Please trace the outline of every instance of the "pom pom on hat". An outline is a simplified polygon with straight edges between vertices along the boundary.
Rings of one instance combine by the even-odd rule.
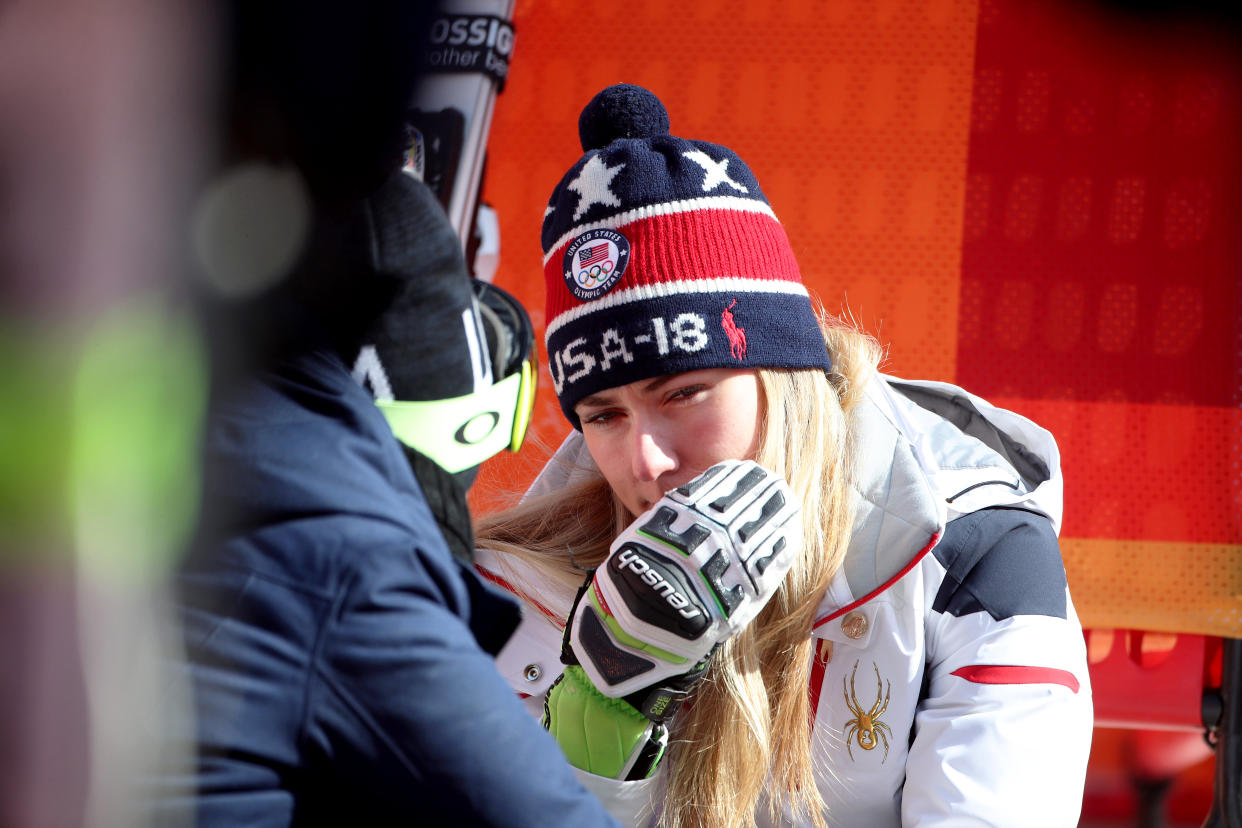
[[[642,87],[629,84],[617,84],[600,91],[584,108],[579,119],[579,137],[584,151],[601,149],[620,138],[651,138],[670,133],[670,121],[665,107],[653,93]]]

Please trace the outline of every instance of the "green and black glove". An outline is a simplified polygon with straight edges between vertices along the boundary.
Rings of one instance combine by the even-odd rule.
[[[624,780],[643,779],[655,772],[667,742],[668,723],[704,673],[717,646],[750,623],[776,591],[801,549],[800,511],[783,479],[750,461],[724,461],[666,495],[620,534],[603,564],[588,579],[577,596],[566,631],[561,660],[569,666],[547,694],[544,721],[574,766],[597,775]]]

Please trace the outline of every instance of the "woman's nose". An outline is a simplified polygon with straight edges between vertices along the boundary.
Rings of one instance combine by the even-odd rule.
[[[640,428],[635,430],[635,444],[633,448],[633,472],[637,480],[646,482],[657,480],[660,476],[677,468],[676,456],[669,442],[652,431]]]

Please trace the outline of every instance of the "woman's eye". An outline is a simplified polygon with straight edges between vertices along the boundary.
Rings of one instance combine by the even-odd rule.
[[[680,388],[671,393],[669,397],[670,400],[685,399],[693,397],[698,393],[704,390],[705,386],[701,385],[693,385]]]
[[[593,424],[605,424],[611,421],[617,416],[616,412],[610,411],[600,411],[581,417],[582,423]]]

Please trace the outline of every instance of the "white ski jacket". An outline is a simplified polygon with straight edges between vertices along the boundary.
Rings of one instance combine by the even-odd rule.
[[[856,457],[853,537],[843,567],[826,593],[811,634],[816,641],[810,691],[815,711],[813,742],[819,787],[833,826],[1074,826],[1079,816],[1093,721],[1084,639],[1068,591],[1055,534],[1060,524],[1062,493],[1058,451],[1051,434],[1021,416],[999,409],[953,385],[880,376],[850,419]],[[498,668],[540,717],[543,694],[560,672],[560,638],[573,595],[552,593],[523,570],[481,550],[478,564],[525,600],[526,619],[498,657]],[[625,824],[645,825],[658,819],[663,778],[625,782],[578,774]],[[555,491],[592,465],[579,432],[573,432],[532,486],[531,492]],[[766,805],[755,816],[767,826]]]

